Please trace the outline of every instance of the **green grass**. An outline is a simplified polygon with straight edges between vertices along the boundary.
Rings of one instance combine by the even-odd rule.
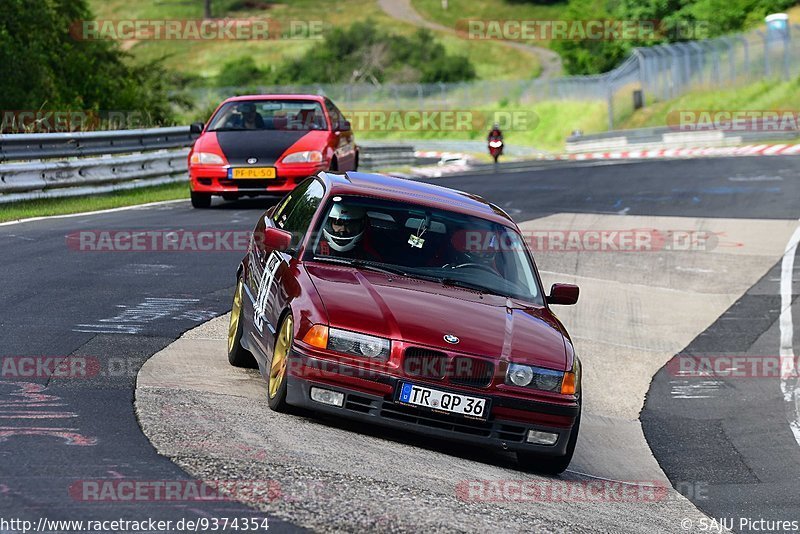
[[[122,43],[137,61],[143,62],[163,59],[165,66],[176,71],[212,78],[216,76],[224,63],[244,56],[252,56],[260,68],[271,66],[302,55],[308,49],[319,44],[320,40],[277,40],[264,41],[147,41]],[[294,0],[283,2],[264,2],[261,8],[240,9],[235,6],[245,4],[240,0],[215,0],[214,17],[246,18],[253,17],[281,20],[321,20],[325,26],[346,26],[356,21],[371,20],[383,31],[406,36],[416,31],[416,27],[396,20],[383,13],[375,0],[348,0],[344,2],[331,2],[320,0]],[[515,79],[536,77],[540,69],[536,58],[524,52],[509,48],[501,43],[469,41],[443,33],[436,33],[449,52],[466,55],[472,60],[479,77],[486,79]],[[106,0],[89,0],[95,15],[98,20],[181,19],[202,19],[202,2]]]
[[[672,100],[653,103],[634,113],[618,127],[620,128],[636,128],[656,126],[668,126],[668,113],[683,110],[731,111],[736,110],[800,110],[800,78],[786,82],[763,81],[748,85],[727,89],[707,89],[694,91]]]
[[[572,131],[579,128],[585,131],[599,131],[606,128],[607,116],[605,102],[569,101],[544,101],[531,104],[525,104],[517,102],[480,106],[480,110],[489,118],[493,112],[520,112],[526,123],[526,127],[504,129],[504,137],[507,144],[529,146],[545,150],[556,151],[563,149],[565,141]],[[476,127],[467,131],[439,130],[391,131],[355,131],[357,139],[379,140],[383,139],[396,140],[409,139],[484,140],[489,129],[477,124]]]
[[[0,222],[10,221],[37,217],[78,213],[143,204],[160,201],[180,199],[188,199],[189,195],[188,182],[181,181],[176,183],[116,192],[102,195],[73,197],[57,199],[45,199],[26,201],[9,204],[0,204]]]

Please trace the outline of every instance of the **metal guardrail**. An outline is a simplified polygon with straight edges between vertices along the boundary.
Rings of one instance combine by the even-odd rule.
[[[683,131],[668,127],[657,127],[626,130],[609,131],[601,133],[585,135],[573,135],[567,139],[565,149],[567,153],[579,153],[583,152],[672,148],[709,147],[733,146],[749,142],[772,140],[791,140],[800,136],[800,131],[741,131],[707,130]]]
[[[0,135],[0,204],[33,199],[97,194],[186,180],[188,149],[197,137],[191,134],[187,126],[149,129],[47,134],[16,134]],[[367,143],[360,150],[360,165],[367,170],[414,164],[414,146],[407,145]]]
[[[20,160],[80,157],[98,155],[117,154],[188,147],[193,143],[194,137],[187,126],[179,127],[68,133],[26,134],[0,134],[0,162]]]
[[[0,204],[33,199],[97,194],[138,187],[157,185],[186,179],[188,148],[195,139],[188,127],[45,134],[14,134],[0,135]]]
[[[360,145],[360,154],[359,169],[367,171],[412,165],[416,162],[413,145],[398,145],[394,144],[386,145],[382,145],[371,143]]]

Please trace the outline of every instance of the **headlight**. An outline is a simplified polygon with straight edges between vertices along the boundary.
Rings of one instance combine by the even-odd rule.
[[[508,367],[506,375],[506,384],[532,388],[538,390],[554,392],[561,392],[565,374],[564,372],[526,365],[510,363]]]
[[[385,361],[389,359],[391,348],[391,344],[390,340],[384,338],[333,328],[329,328],[327,338],[327,349],[352,355],[374,359],[379,359]]]
[[[323,161],[323,156],[321,151],[302,151],[300,152],[296,152],[289,154],[283,158],[282,163],[319,163]]]
[[[225,163],[223,158],[217,154],[206,152],[196,152],[192,154],[190,161],[193,164],[216,165],[222,165]]]
[[[510,364],[507,373],[507,383],[509,380],[512,384],[523,387],[529,385],[533,378],[533,371],[531,367],[523,365]]]

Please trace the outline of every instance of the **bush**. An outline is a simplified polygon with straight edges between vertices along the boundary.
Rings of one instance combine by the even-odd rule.
[[[368,20],[363,22],[356,22],[347,28],[336,28],[327,35],[323,43],[311,49],[301,57],[285,64],[275,72],[274,81],[281,84],[296,83],[302,84],[363,82],[382,83],[388,81],[420,81],[426,83],[468,81],[477,78],[474,67],[467,57],[448,54],[441,43],[437,42],[429,30],[419,30],[410,37],[382,33],[377,31],[375,24]]]
[[[269,69],[263,70],[258,67],[252,57],[247,56],[225,63],[221,69],[217,77],[217,85],[220,87],[228,87],[233,86],[240,87],[267,83],[266,80],[269,74]]]

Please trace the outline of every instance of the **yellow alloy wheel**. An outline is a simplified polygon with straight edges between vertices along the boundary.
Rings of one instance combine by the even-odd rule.
[[[229,354],[233,353],[237,339],[237,333],[239,326],[242,305],[243,285],[241,279],[239,279],[233,301],[229,326],[228,339],[228,352]]]
[[[269,397],[274,398],[278,393],[285,379],[286,373],[287,363],[293,337],[293,321],[291,315],[287,315],[282,324],[276,342],[269,375]]]

